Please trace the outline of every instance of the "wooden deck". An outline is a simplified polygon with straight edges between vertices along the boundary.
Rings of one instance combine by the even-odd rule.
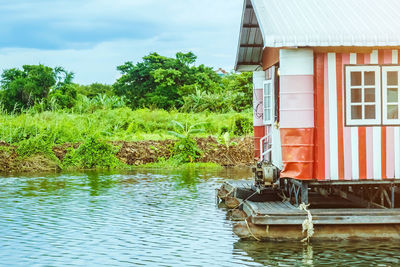
[[[311,209],[310,211],[312,215],[314,224],[332,225],[345,224],[400,224],[400,209]],[[307,213],[299,209],[288,202],[257,202],[245,201],[243,205],[244,212],[249,216],[252,223],[260,225],[301,225],[304,221],[306,219]]]
[[[289,201],[282,201],[273,189],[267,190],[262,194],[253,196],[254,192],[252,189],[253,180],[242,181],[229,181],[225,182],[219,191],[223,197],[219,199],[225,202],[226,207],[230,207],[226,203],[235,200],[235,205],[232,205],[231,213],[236,215],[232,217],[235,221],[242,220],[233,224],[233,232],[239,237],[243,239],[270,240],[301,240],[306,236],[302,231],[302,224],[308,217],[308,213],[291,204]],[[320,204],[312,206],[309,210],[312,216],[312,222],[314,226],[314,232],[313,239],[324,240],[350,239],[354,240],[377,239],[400,239],[400,208],[382,209],[362,208],[350,206],[346,204],[346,200],[340,199],[340,197],[326,198],[316,192],[310,195],[311,199]]]
[[[226,181],[224,185],[227,190],[230,191],[235,188],[240,188],[248,190],[251,190],[251,188],[254,182],[253,180],[229,180],[231,181]]]

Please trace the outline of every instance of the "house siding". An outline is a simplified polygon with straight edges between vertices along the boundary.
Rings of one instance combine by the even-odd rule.
[[[315,119],[315,145],[314,152],[315,156],[314,175],[318,180],[353,180],[374,179],[378,180],[400,178],[400,141],[399,126],[394,127],[382,126],[351,127],[345,126],[345,91],[344,64],[398,64],[398,50],[374,50],[371,54],[353,53],[314,53],[314,66],[315,70],[314,81],[315,90],[314,101],[316,109],[314,113]]]

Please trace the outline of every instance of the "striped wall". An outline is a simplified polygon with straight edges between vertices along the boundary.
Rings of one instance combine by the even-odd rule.
[[[375,50],[370,54],[342,53],[316,53],[314,57],[314,86],[315,90],[314,99],[315,110],[314,114],[315,120],[315,152],[314,176],[318,179],[338,180],[387,179],[400,178],[400,127],[346,127],[344,113],[345,108],[344,103],[345,94],[344,75],[344,64],[398,64],[398,50]]]

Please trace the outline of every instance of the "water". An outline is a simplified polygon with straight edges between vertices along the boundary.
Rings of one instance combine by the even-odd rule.
[[[243,178],[250,175],[247,170],[214,172],[206,171],[160,172],[138,171],[124,174],[104,173],[65,174],[39,177],[14,177],[0,178],[0,266],[124,266],[140,265],[155,266],[317,266],[324,265],[343,266],[400,266],[400,244],[396,242],[342,242],[316,243],[305,245],[298,242],[283,243],[240,241],[232,232],[232,225],[226,216],[226,210],[216,207],[214,191],[227,177]]]

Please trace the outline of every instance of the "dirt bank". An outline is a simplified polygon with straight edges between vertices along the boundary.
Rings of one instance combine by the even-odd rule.
[[[220,144],[215,137],[209,137],[207,138],[200,138],[196,140],[199,148],[204,152],[198,162],[210,162],[219,164],[223,166],[237,166],[250,165],[254,163],[253,141],[252,137],[237,138],[230,141],[230,145]],[[174,144],[174,140],[166,140],[162,141],[154,141],[126,142],[122,141],[114,142],[112,144],[121,148],[117,154],[118,159],[129,165],[139,166],[144,164],[156,162],[161,158],[169,158]],[[16,152],[16,148],[4,142],[0,142],[0,172],[4,173],[17,172],[43,172],[60,170],[59,163],[40,155],[24,159],[19,158]],[[64,144],[53,148],[53,151],[57,158],[62,162],[67,152],[67,149],[71,147],[77,148],[80,144]]]

